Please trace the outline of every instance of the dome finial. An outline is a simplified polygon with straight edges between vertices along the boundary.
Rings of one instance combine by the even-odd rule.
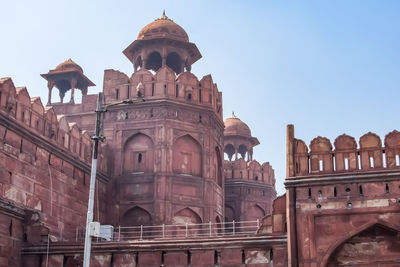
[[[165,10],[164,8],[162,16],[161,15],[160,19],[165,19],[163,20],[169,19],[166,15]]]
[[[232,111],[232,115],[231,118],[237,118],[234,112],[235,111]]]

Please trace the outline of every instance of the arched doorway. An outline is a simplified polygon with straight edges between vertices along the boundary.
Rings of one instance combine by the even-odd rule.
[[[201,232],[201,225],[202,221],[200,216],[190,208],[185,208],[175,213],[175,214],[172,219],[172,224],[176,225],[174,230],[174,235],[183,237],[198,236]]]
[[[151,234],[146,230],[145,226],[149,226],[152,225],[152,218],[149,212],[142,208],[136,206],[136,207],[128,210],[122,217],[120,222],[121,228],[121,239],[139,239],[142,237],[149,237]],[[143,229],[141,226],[144,226],[144,232]]]
[[[325,266],[372,266],[394,266],[393,263],[400,262],[400,237],[399,239],[400,232],[397,230],[382,224],[376,223],[354,235],[340,244],[331,254],[328,261]]]

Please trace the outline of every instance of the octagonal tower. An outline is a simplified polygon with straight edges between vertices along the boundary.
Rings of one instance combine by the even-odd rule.
[[[224,214],[223,179],[223,141],[222,96],[209,74],[200,80],[190,72],[191,65],[202,57],[195,44],[190,43],[186,31],[167,17],[164,13],[161,17],[143,28],[134,42],[123,51],[134,66],[134,73],[129,77],[123,73],[113,70],[105,70],[104,79],[104,95],[106,104],[128,100],[137,104],[124,104],[110,107],[105,117],[104,133],[113,152],[113,177],[111,185],[109,223],[125,226],[188,223],[221,222]]]
[[[272,167],[268,162],[261,164],[256,160],[253,159],[253,147],[259,144],[258,138],[252,136],[250,129],[247,124],[242,121],[232,113],[232,117],[225,119],[224,144],[224,152],[227,157],[224,163],[225,173],[225,222],[240,221],[253,221],[259,219],[272,212],[272,202],[276,196],[274,171]]]

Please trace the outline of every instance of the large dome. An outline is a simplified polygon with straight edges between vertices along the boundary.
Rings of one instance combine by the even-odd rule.
[[[145,26],[139,33],[137,39],[140,40],[146,40],[160,38],[168,38],[176,40],[185,42],[189,42],[188,36],[186,32],[182,27],[175,23],[165,15],[165,12],[163,12],[163,15],[159,18]]]
[[[227,136],[238,135],[240,136],[251,137],[251,132],[249,127],[242,121],[233,114],[232,113],[232,117],[228,118],[224,121],[225,126],[224,135]]]

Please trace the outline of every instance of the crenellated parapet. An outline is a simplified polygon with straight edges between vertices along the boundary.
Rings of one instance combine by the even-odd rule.
[[[262,184],[267,184],[275,187],[275,177],[274,170],[268,161],[261,165],[257,160],[253,160],[248,162],[241,158],[234,161],[229,161],[225,160],[224,163],[225,177],[226,181],[231,180],[240,180],[251,181]]]
[[[400,132],[395,130],[387,134],[384,139],[384,146],[378,135],[370,132],[361,136],[358,143],[354,137],[344,134],[337,137],[334,141],[333,147],[329,138],[319,136],[313,139],[308,148],[305,142],[294,137],[293,125],[288,125],[287,148],[287,171],[288,169],[287,177],[306,176],[311,175],[371,171],[393,169],[400,169]]]
[[[92,145],[91,137],[87,131],[81,131],[76,124],[68,121],[67,117],[57,114],[53,108],[48,106],[44,107],[39,97],[31,98],[25,87],[16,88],[10,78],[2,78],[0,84],[0,199],[9,206],[23,210],[25,214],[24,218],[17,217],[9,213],[0,212],[1,227],[9,227],[11,233],[7,236],[8,241],[3,242],[7,249],[18,251],[23,241],[27,244],[37,243],[47,239],[68,241],[75,240],[76,229],[85,223],[88,203]],[[107,145],[102,145],[99,150],[98,167],[96,184],[94,218],[104,223],[106,219],[106,206],[98,204],[106,201],[106,189],[109,178],[109,164],[107,158],[109,154]]]
[[[22,87],[15,88],[11,78],[2,78],[0,81],[0,114],[6,120],[10,120],[21,127],[29,131],[34,135],[41,137],[47,142],[62,149],[63,153],[68,153],[71,157],[76,158],[87,164],[91,164],[91,154],[92,146],[91,138],[87,131],[81,131],[78,127],[76,123],[69,123],[66,117],[62,115],[57,115],[53,108],[48,106],[44,107],[39,97],[35,97],[31,98],[26,88]],[[102,162],[100,171],[106,174],[109,170],[108,163]],[[22,140],[18,139],[21,144],[12,144],[17,147],[22,147]],[[107,161],[105,154],[102,158],[104,162]]]
[[[141,69],[133,73],[130,78],[124,73],[114,70],[105,70],[104,79],[104,94],[106,103],[113,103],[119,101],[130,99],[144,98],[147,101],[165,100],[166,99],[200,107],[207,107],[216,112],[222,121],[222,93],[218,91],[218,87],[213,81],[211,75],[204,76],[200,81],[195,75],[190,72],[183,72],[177,75],[170,67],[166,66],[160,68],[155,72],[145,69]]]

